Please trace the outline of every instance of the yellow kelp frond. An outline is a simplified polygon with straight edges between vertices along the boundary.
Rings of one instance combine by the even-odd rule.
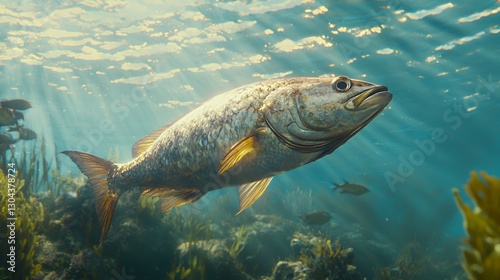
[[[469,236],[465,241],[470,246],[464,249],[464,261],[463,266],[468,274],[470,279],[500,279],[500,179],[489,176],[482,171],[481,178],[476,172],[472,172],[468,185],[465,188],[470,197],[473,199],[476,206],[473,212],[470,206],[463,203],[457,189],[453,190],[458,204],[464,216],[464,226]]]

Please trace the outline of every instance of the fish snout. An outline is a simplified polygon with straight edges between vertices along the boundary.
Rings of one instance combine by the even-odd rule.
[[[389,89],[385,86],[379,86],[377,85],[363,91],[359,94],[347,100],[344,104],[344,108],[350,111],[354,111],[375,108],[375,107],[382,108],[386,106],[390,102],[392,98],[392,93],[387,90]]]

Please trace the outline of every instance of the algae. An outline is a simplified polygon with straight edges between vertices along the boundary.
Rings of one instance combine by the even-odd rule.
[[[182,232],[181,236],[185,244],[187,245],[186,252],[183,256],[179,257],[167,276],[168,279],[173,280],[192,279],[201,280],[205,279],[206,269],[206,256],[203,252],[202,248],[204,244],[208,244],[206,241],[210,239],[212,234],[209,227],[197,219],[190,215],[187,219],[182,215],[178,209],[174,209],[172,213],[172,219],[177,222],[172,223],[173,226],[177,226],[178,232]]]
[[[312,247],[302,249],[300,253],[299,261],[307,265],[310,270],[310,276],[314,279],[358,279],[359,277],[356,271],[356,267],[351,264],[353,256],[352,253],[352,248],[344,249],[338,240],[332,245],[332,241],[325,236],[319,236],[321,237],[311,239]]]
[[[236,237],[235,239],[228,250],[228,251],[230,255],[233,259],[237,259],[238,256],[245,248],[250,232],[247,228],[247,226],[241,226],[236,233]]]
[[[475,204],[474,210],[468,205],[463,202],[457,189],[453,190],[458,205],[462,212],[464,219],[464,226],[468,234],[465,243],[469,245],[464,249],[464,261],[462,265],[470,279],[478,280],[483,279],[500,279],[500,179],[490,176],[482,171],[480,177],[477,172],[472,172],[471,177],[468,183],[465,187],[466,192],[472,199]]]
[[[421,246],[416,240],[414,240],[406,245],[403,249],[401,254],[394,264],[390,266],[376,269],[379,279],[386,280],[401,279],[421,279],[422,274],[426,270],[431,270],[431,263]]]

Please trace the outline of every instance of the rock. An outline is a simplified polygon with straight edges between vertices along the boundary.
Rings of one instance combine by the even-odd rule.
[[[295,225],[293,222],[274,215],[254,215],[254,222],[243,226],[243,229],[248,235],[244,248],[237,258],[244,264],[246,271],[254,271],[255,275],[268,275],[272,272],[276,259],[284,259],[290,256],[291,252],[289,235],[294,231]],[[233,228],[233,242],[241,228]],[[256,271],[255,267],[260,268]]]
[[[41,246],[41,250],[39,254],[37,254],[37,262],[41,264],[43,270],[48,271],[57,271],[62,268],[66,268],[70,265],[71,261],[71,255],[63,252],[59,251],[56,245],[50,241],[45,239],[43,236],[39,239]]]
[[[293,279],[300,280],[304,280],[313,279],[310,275],[310,270],[306,265],[299,261],[295,262],[280,261],[277,264],[270,279],[268,280],[289,280]]]
[[[292,236],[290,243],[290,245],[293,250],[294,255],[300,255],[301,251],[303,250],[312,248],[316,243],[320,242],[320,239],[316,236],[310,235],[306,235],[299,232],[295,232]]]
[[[70,266],[64,272],[60,279],[83,279],[88,278],[97,279],[102,278],[103,275],[109,275],[108,269],[104,263],[102,258],[98,257],[94,251],[88,249],[84,249],[77,254],[72,256]]]

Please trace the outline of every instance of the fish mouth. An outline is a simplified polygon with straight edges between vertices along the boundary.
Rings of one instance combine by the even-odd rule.
[[[385,107],[389,103],[392,98],[392,93],[389,92],[387,86],[375,86],[375,87],[368,89],[353,97],[347,100],[344,104],[345,108],[350,111],[354,111],[366,109],[381,106]]]

